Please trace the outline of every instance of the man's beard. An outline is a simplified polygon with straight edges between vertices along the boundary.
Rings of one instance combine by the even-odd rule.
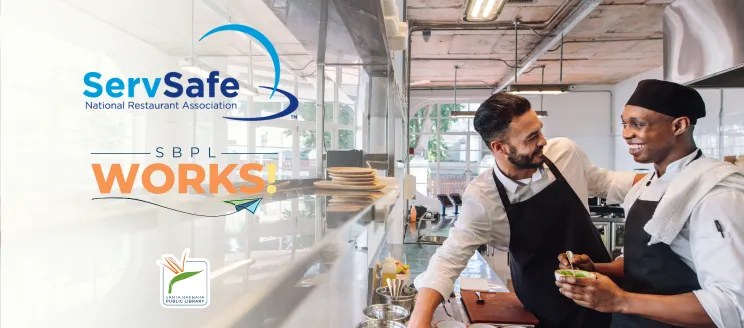
[[[519,169],[534,169],[539,167],[543,165],[544,161],[542,158],[538,163],[533,163],[531,162],[534,155],[542,151],[542,147],[537,148],[533,153],[529,154],[521,154],[516,152],[516,148],[509,145],[509,153],[508,158],[509,162]]]

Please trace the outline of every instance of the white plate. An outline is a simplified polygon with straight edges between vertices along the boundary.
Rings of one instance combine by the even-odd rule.
[[[441,321],[437,323],[436,323],[435,327],[438,328],[467,328],[467,327],[464,323],[457,321],[448,320],[446,321]]]

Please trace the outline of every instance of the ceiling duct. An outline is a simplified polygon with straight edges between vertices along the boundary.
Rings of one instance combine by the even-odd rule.
[[[677,0],[666,8],[664,12],[664,79],[698,88],[744,87],[744,19],[744,1],[738,0]]]

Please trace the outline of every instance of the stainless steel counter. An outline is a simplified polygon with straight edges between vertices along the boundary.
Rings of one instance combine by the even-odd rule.
[[[163,323],[183,327],[298,327],[285,324],[294,313],[313,312],[319,324],[346,313],[360,312],[366,302],[366,270],[383,241],[386,222],[398,194],[397,189],[387,189],[378,193],[379,199],[357,206],[338,207],[334,195],[350,195],[355,192],[331,192],[303,188],[265,197],[255,215],[246,211],[215,218],[196,217],[155,207],[145,207],[135,204],[137,214],[123,214],[114,209],[127,204],[102,201],[93,205],[108,208],[109,214],[103,217],[83,217],[73,225],[36,230],[4,239],[3,263],[24,267],[23,274],[3,275],[3,281],[13,282],[2,289],[19,302],[26,302],[22,295],[34,299],[35,311],[22,316],[30,326],[74,324],[78,327],[146,327]],[[203,309],[168,309],[160,304],[160,267],[155,263],[164,254],[181,254],[184,248],[191,248],[190,257],[207,259],[210,265],[210,305]],[[236,208],[217,199],[195,195],[196,203],[189,203],[179,198],[178,208],[199,213],[232,213]],[[336,303],[339,312],[319,312],[317,307],[302,306]],[[317,295],[331,290],[338,294],[332,300],[318,301]],[[362,294],[360,304],[349,303],[354,293]],[[316,327],[342,327],[333,323]],[[34,260],[28,260],[28,254],[34,254]],[[355,317],[348,322],[359,322]],[[361,284],[353,283],[360,278]]]

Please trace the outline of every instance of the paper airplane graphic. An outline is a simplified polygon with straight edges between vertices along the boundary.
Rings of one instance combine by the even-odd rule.
[[[253,214],[257,211],[258,206],[262,199],[263,198],[254,198],[252,199],[242,199],[223,201],[226,203],[233,204],[238,212],[244,209],[247,210]]]

